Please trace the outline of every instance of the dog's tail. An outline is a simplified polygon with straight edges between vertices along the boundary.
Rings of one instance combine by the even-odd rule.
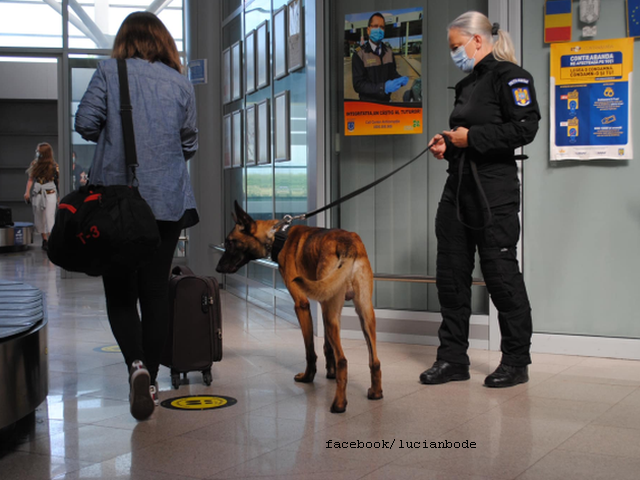
[[[306,279],[302,277],[295,277],[294,282],[300,286],[303,291],[309,298],[322,302],[334,297],[340,290],[344,288],[345,283],[353,268],[356,256],[350,257],[343,257],[340,261],[335,270],[323,278],[315,281]]]

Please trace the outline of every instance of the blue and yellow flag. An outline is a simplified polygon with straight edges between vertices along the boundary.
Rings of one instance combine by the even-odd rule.
[[[640,0],[626,0],[627,26],[627,37],[636,37],[640,36]]]

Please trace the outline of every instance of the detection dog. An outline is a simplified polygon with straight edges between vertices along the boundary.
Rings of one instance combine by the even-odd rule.
[[[357,234],[339,229],[327,229],[297,225],[289,227],[287,239],[277,257],[280,273],[295,303],[295,310],[302,332],[306,353],[306,371],[294,376],[296,382],[311,383],[315,377],[317,356],[314,350],[313,330],[309,299],[317,300],[321,304],[325,333],[324,349],[326,364],[327,378],[336,379],[337,386],[330,412],[341,413],[346,410],[347,362],[340,342],[340,314],[345,300],[353,300],[369,351],[369,363],[371,378],[371,386],[368,390],[368,398],[374,400],[382,398],[381,371],[376,349],[375,315],[372,303],[373,275],[364,244]],[[270,253],[279,224],[278,220],[253,220],[235,201],[235,226],[225,239],[225,251],[218,264],[216,270],[221,273],[233,273],[252,260],[267,257]]]

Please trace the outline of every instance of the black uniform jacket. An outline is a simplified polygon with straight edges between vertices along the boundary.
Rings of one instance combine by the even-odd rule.
[[[498,61],[491,52],[475,66],[474,71],[458,83],[455,88],[456,94],[454,109],[450,117],[450,127],[468,127],[468,148],[457,148],[445,137],[446,145],[445,158],[450,161],[449,172],[457,173],[461,156],[475,161],[479,170],[491,164],[514,164],[514,149],[532,142],[536,134],[540,117],[532,76],[525,70],[516,64],[506,61]],[[468,162],[465,162],[465,171],[468,171]]]
[[[381,43],[382,53],[379,57],[371,48],[371,44],[368,40],[363,47],[358,48],[352,58],[352,80],[355,91],[359,94],[360,100],[379,102],[390,102],[390,94],[385,94],[385,82],[400,77],[396,69],[396,65],[393,53],[384,43]]]

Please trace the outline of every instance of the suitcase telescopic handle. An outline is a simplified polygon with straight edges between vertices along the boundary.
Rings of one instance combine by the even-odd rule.
[[[188,267],[187,266],[183,266],[177,265],[179,266],[175,266],[172,270],[172,274],[175,275],[189,275],[193,276],[195,275],[193,271]]]

